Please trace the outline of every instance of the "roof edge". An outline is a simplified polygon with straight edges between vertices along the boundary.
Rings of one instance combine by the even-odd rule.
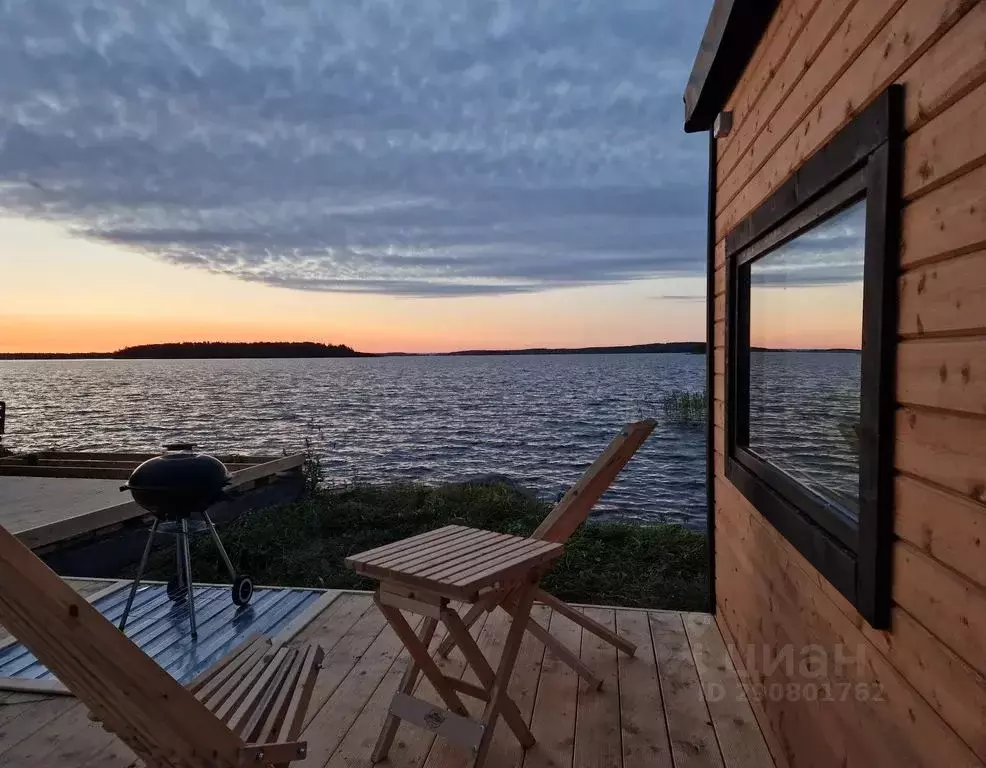
[[[778,5],[778,0],[715,0],[684,94],[685,110],[684,131],[697,132],[711,128],[716,117],[734,90]]]

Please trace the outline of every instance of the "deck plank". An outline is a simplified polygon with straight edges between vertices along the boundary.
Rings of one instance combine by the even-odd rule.
[[[0,755],[0,763],[6,768],[34,768],[51,765],[77,765],[102,749],[114,738],[99,726],[88,719],[86,707],[73,698],[61,697],[70,705],[62,712]]]
[[[78,765],[78,768],[132,768],[138,759],[131,749],[124,742],[114,737],[106,747],[92,756],[89,760]],[[143,764],[139,765],[144,768]]]
[[[317,640],[327,654],[373,606],[372,596],[363,594],[342,593],[322,612],[303,628],[289,641],[289,645],[300,645]]]
[[[618,654],[620,694],[620,714],[624,768],[673,768],[673,763],[663,698],[661,693],[659,676],[647,614],[641,611],[616,611],[617,632],[638,647],[633,658],[622,653]]]
[[[409,655],[405,649],[400,653],[355,718],[326,763],[326,768],[372,768],[371,754],[389,709],[390,703],[409,662]],[[420,765],[423,754],[412,764]],[[397,753],[396,740],[391,752]],[[392,765],[389,757],[385,764]]]
[[[0,725],[0,764],[6,765],[6,756],[9,751],[15,748],[23,741],[65,713],[78,703],[73,698],[64,696],[51,696],[32,705],[25,704],[13,705],[0,705],[0,712],[4,711],[8,706],[17,708],[17,715]]]
[[[602,688],[595,690],[583,685],[579,689],[577,723],[573,764],[574,768],[609,768],[622,762],[622,750],[617,652],[616,648],[583,628],[580,657],[603,681]],[[585,612],[588,616],[611,630],[615,629],[615,611],[611,609],[587,608]]]
[[[541,674],[536,697],[531,729],[538,742],[525,753],[524,768],[557,768],[571,765],[575,738],[577,706],[580,682],[575,672],[549,649],[544,652]],[[569,619],[552,611],[548,626],[549,631],[567,647],[577,654],[581,641],[581,628]]]
[[[388,625],[381,630],[314,715],[309,713],[308,723],[300,738],[308,742],[309,759],[295,764],[299,766],[323,765],[338,747],[366,704],[392,667],[402,651],[401,641]],[[411,616],[409,622],[416,632],[421,619]],[[375,611],[371,615],[380,615]]]
[[[683,613],[684,623],[726,768],[749,768],[753,766],[769,765],[771,758],[763,735],[753,713],[714,619],[710,614]]]
[[[306,732],[316,716],[338,687],[385,628],[386,623],[382,615],[374,609],[364,614],[339,641],[326,656],[316,682],[303,728]]]
[[[649,619],[659,671],[675,768],[724,768],[716,736],[680,614],[671,612],[651,612]]]

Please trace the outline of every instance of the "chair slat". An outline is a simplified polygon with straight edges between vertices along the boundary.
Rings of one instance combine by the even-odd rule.
[[[287,648],[287,653],[281,660],[274,676],[264,695],[263,699],[253,711],[250,717],[239,729],[240,736],[249,744],[255,741],[254,735],[261,721],[265,717],[282,690],[296,658],[300,651],[296,648]]]
[[[265,672],[267,665],[262,652],[257,659],[256,663],[252,664],[226,699],[219,704],[213,711],[217,718],[225,723],[230,715],[241,702],[260,676]]]
[[[402,572],[430,578],[457,565],[466,564],[474,560],[478,553],[485,555],[496,551],[501,548],[511,546],[512,537],[504,534],[492,533],[487,536],[474,542],[467,547],[445,554],[438,563],[428,563],[402,567]]]
[[[255,742],[263,743],[276,741],[286,708],[298,682],[301,669],[307,654],[300,649],[295,655],[292,661],[286,677],[273,703],[256,732]]]
[[[289,648],[282,647],[276,653],[272,659],[265,663],[264,669],[244,696],[239,706],[224,720],[232,731],[239,732],[240,728],[260,704],[266,693],[273,678],[284,660],[288,656]]]
[[[560,556],[563,550],[562,545],[554,542],[543,542],[540,548],[528,551],[509,559],[496,562],[483,569],[460,576],[456,582],[457,586],[476,590],[491,583],[499,583],[509,579],[513,574],[515,567],[521,570],[529,570],[539,564]]]
[[[541,542],[534,540],[526,540],[520,544],[514,539],[482,551],[467,560],[457,560],[450,563],[445,567],[426,574],[413,574],[442,581],[455,582],[461,575],[488,567],[496,563],[535,549]]]
[[[314,645],[307,648],[299,677],[283,719],[277,742],[288,742],[295,741],[300,734],[305,712],[313,691],[314,685],[323,656],[323,652],[320,646]]]
[[[206,706],[211,712],[216,713],[229,699],[240,685],[245,676],[249,675],[251,671],[260,669],[266,649],[262,645],[258,645],[249,655],[244,658],[244,663],[219,686],[204,702]]]

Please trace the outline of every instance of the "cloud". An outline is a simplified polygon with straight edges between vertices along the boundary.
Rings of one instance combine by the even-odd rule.
[[[758,287],[800,287],[855,284],[862,285],[865,229],[865,203],[860,202],[824,221],[773,251],[751,263],[751,284]]]
[[[81,237],[119,244],[186,267],[299,290],[384,293],[407,296],[506,294],[670,275],[698,275],[704,271],[704,143],[681,132],[681,95],[710,3],[579,0],[567,3],[364,0],[284,4],[275,0],[177,4],[148,0],[35,0],[0,4],[0,213],[59,221]]]

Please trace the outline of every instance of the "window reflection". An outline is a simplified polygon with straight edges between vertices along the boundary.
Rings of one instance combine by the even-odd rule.
[[[817,495],[836,504],[855,520],[859,515],[859,442],[865,203],[859,202],[750,264],[750,376],[749,449],[788,474]]]

